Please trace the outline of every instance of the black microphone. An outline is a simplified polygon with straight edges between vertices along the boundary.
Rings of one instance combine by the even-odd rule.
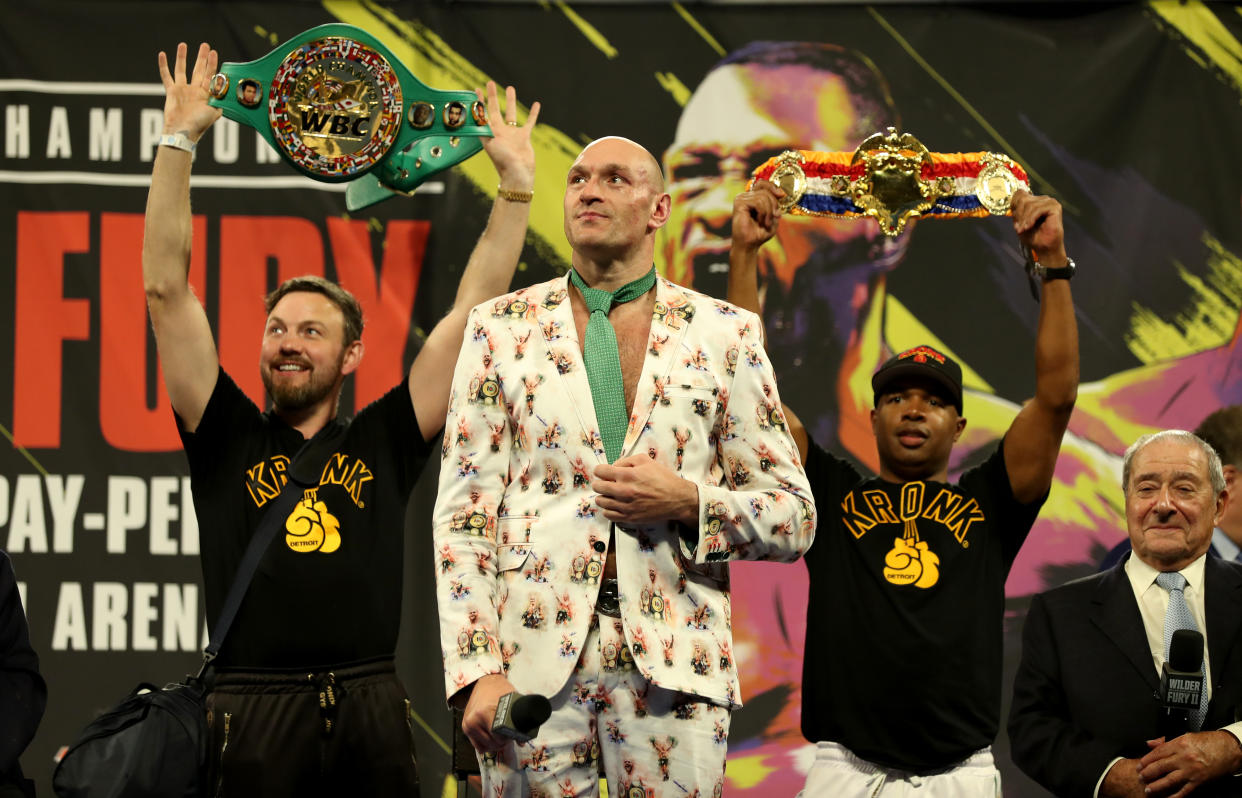
[[[1170,740],[1192,730],[1190,720],[1198,710],[1204,685],[1203,662],[1204,639],[1200,632],[1188,628],[1174,631],[1170,645],[1169,656],[1162,669],[1160,687],[1160,698],[1162,710],[1162,730],[1166,739]]]
[[[551,705],[549,699],[541,695],[533,694],[525,695],[514,691],[504,695],[499,699],[492,725],[492,733],[523,743],[528,742],[536,735],[541,724],[547,720],[551,713]]]

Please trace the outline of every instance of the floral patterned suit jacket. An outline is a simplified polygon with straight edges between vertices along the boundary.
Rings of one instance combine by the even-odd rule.
[[[569,680],[593,615],[612,525],[596,507],[589,481],[595,466],[606,461],[571,308],[567,277],[519,290],[473,309],[454,376],[443,447],[439,491],[433,518],[441,637],[448,696],[484,675],[503,671],[518,691],[554,696]],[[741,705],[733,660],[728,561],[735,559],[795,560],[811,544],[816,523],[812,495],[781,411],[773,373],[761,344],[759,320],[753,314],[659,278],[647,351],[621,456],[645,453],[699,485],[699,526],[692,551],[674,523],[616,527],[615,544],[621,608],[628,648],[604,654],[605,667],[636,667],[654,683],[733,707]]]

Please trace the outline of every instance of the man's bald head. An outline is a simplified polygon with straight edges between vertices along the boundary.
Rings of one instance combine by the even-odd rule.
[[[575,269],[589,260],[606,264],[625,263],[619,271],[609,264],[608,269],[618,274],[628,274],[631,267],[649,269],[653,258],[655,232],[667,222],[670,203],[659,164],[651,153],[640,145],[626,138],[611,136],[593,141],[582,150],[568,171],[564,202],[565,234],[575,254]]]
[[[653,193],[658,195],[665,193],[665,184],[663,172],[658,161],[646,148],[634,141],[624,137],[616,136],[606,136],[590,142],[581,152],[576,160],[580,160],[591,148],[607,143],[613,148],[619,144],[632,149],[637,157],[633,164],[635,168],[650,187]]]

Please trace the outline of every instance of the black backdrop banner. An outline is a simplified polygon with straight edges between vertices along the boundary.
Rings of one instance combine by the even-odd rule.
[[[530,231],[517,285],[559,274],[568,262],[559,206],[567,166],[586,141],[611,133],[641,141],[667,165],[675,216],[660,241],[657,267],[672,278],[723,296],[729,207],[751,166],[784,148],[847,149],[887,123],[914,133],[934,152],[1003,151],[1028,169],[1035,189],[1064,203],[1080,329],[1084,383],[1049,501],[1008,582],[1006,669],[1015,666],[1022,617],[1031,593],[1086,573],[1124,534],[1119,455],[1138,434],[1161,427],[1193,428],[1212,408],[1242,401],[1238,325],[1242,294],[1242,104],[1242,19],[1231,6],[1190,3],[945,6],[397,3],[5,2],[0,10],[0,320],[0,522],[0,545],[13,559],[50,694],[47,716],[22,765],[49,792],[53,757],[89,719],[141,680],[170,680],[195,667],[206,634],[197,556],[199,536],[181,452],[146,319],[140,264],[143,208],[162,106],[156,52],[208,40],[227,61],[249,61],[309,27],[332,21],[359,25],[381,40],[429,86],[464,90],[493,78],[544,104],[536,139],[539,173]],[[997,440],[1032,389],[1035,315],[1008,220],[920,221],[895,245],[876,238],[874,222],[788,222],[763,260],[765,315],[784,397],[828,448],[874,468],[866,368],[883,352],[926,341],[945,347],[966,365],[968,420],[955,471]],[[312,272],[336,279],[359,295],[368,318],[365,361],[341,403],[349,413],[395,382],[448,302],[495,193],[496,174],[481,155],[404,197],[346,214],[343,192],[296,175],[249,129],[221,120],[198,146],[193,185],[195,234],[191,278],[217,333],[222,364],[255,400],[263,400],[256,364],[264,293],[287,276]],[[803,566],[734,566],[735,651],[746,704],[734,720],[727,781],[729,795],[793,795],[812,756],[798,729],[806,576]],[[445,779],[450,722],[442,696],[428,523],[436,475],[427,473],[410,505],[399,665],[417,709],[424,780],[433,794]],[[1008,796],[1044,794],[1011,767],[1003,735],[997,746]],[[869,90],[840,77],[848,73],[883,76]]]

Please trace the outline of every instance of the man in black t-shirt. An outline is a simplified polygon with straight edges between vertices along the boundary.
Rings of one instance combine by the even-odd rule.
[[[515,90],[506,89],[507,114],[501,115],[495,84],[487,85],[488,114],[499,123],[484,146],[500,177],[500,195],[463,274],[453,306],[427,337],[405,380],[344,424],[336,419],[343,380],[359,366],[363,353],[361,308],[349,291],[315,275],[288,280],[267,297],[259,367],[273,409],[263,414],[221,367],[208,317],[188,284],[191,225],[189,186],[192,150],[221,112],[208,104],[208,84],[217,67],[218,54],[203,43],[188,77],[186,45],[180,44],[172,70],[164,53],[158,57],[165,90],[164,135],[155,158],[147,210],[143,257],[144,284],[165,382],[189,460],[200,535],[208,620],[214,622],[248,544],[271,501],[284,487],[292,458],[308,438],[331,436],[331,449],[316,486],[306,490],[264,556],[209,679],[208,720],[212,733],[213,794],[227,796],[418,795],[417,777],[411,745],[409,703],[392,667],[400,607],[403,517],[410,490],[445,419],[451,377],[470,308],[505,289],[513,274],[525,235],[535,168],[530,136],[539,108],[535,102],[525,125],[517,126]]]
[[[999,727],[1004,583],[1010,567],[1049,491],[1060,443],[1076,398],[1078,379],[1077,332],[1068,280],[1075,267],[1065,254],[1060,206],[1055,200],[1019,191],[1013,199],[1014,228],[1043,279],[1036,357],[1036,395],[1019,411],[996,451],[950,485],[948,471],[951,450],[964,430],[961,367],[934,346],[918,346],[890,357],[872,377],[875,458],[860,456],[874,476],[818,448],[788,406],[785,410],[820,511],[816,542],[805,556],[810,579],[803,680],[802,731],[818,747],[803,796],[998,796],[1000,780],[989,749]],[[732,227],[729,300],[758,313],[755,279],[759,247],[773,236],[779,223],[781,190],[764,180],[735,199]]]

